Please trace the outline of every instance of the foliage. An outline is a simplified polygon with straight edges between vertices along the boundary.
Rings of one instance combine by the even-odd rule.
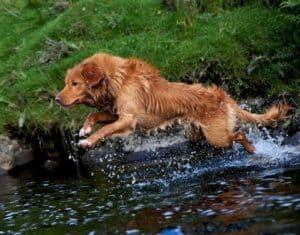
[[[0,129],[10,126],[21,126],[33,131],[36,127],[47,129],[54,125],[77,128],[82,124],[83,119],[90,110],[82,107],[74,110],[65,110],[54,104],[53,98],[63,85],[63,79],[66,69],[98,51],[103,51],[123,56],[134,56],[143,58],[157,66],[166,78],[173,81],[184,80],[207,83],[218,83],[236,96],[269,95],[287,91],[297,95],[299,91],[299,29],[295,14],[282,5],[278,9],[276,4],[262,4],[255,1],[241,1],[229,0],[209,1],[192,0],[176,3],[172,11],[166,2],[147,0],[142,1],[132,0],[101,1],[91,0],[65,0],[53,1],[31,0],[2,0],[0,4],[0,36]],[[184,2],[189,2],[194,7],[183,7]]]
[[[281,8],[290,8],[290,9],[294,8],[298,8],[300,5],[300,0],[288,0],[284,1],[280,4]]]

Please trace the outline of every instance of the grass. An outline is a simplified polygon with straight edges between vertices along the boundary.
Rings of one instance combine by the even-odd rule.
[[[108,0],[98,1],[94,0],[44,1],[35,0],[21,1],[3,0],[0,4],[0,36],[0,133],[11,127],[21,127],[32,131],[36,128],[48,130],[55,125],[64,128],[78,128],[82,123],[83,119],[90,110],[83,107],[73,110],[62,109],[53,103],[53,97],[63,86],[63,80],[66,69],[98,51],[103,51],[123,56],[134,56],[142,58],[157,66],[168,80],[176,81],[188,77],[194,81],[208,83],[218,83],[237,97],[258,95],[264,96],[287,92],[298,95],[300,87],[299,76],[299,29],[295,29],[295,23],[280,10],[254,3],[242,7],[199,13],[187,22],[178,12],[170,10],[157,0],[120,0],[112,1]]]

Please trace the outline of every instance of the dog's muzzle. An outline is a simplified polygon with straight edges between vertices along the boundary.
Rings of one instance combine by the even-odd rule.
[[[58,94],[55,98],[55,102],[59,104],[61,104],[61,99],[59,95]]]

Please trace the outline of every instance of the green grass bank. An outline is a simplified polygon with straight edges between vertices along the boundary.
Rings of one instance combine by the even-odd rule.
[[[47,130],[54,126],[65,128],[78,128],[90,110],[86,108],[67,110],[58,107],[53,100],[54,95],[63,87],[63,80],[66,69],[98,51],[102,51],[126,57],[131,56],[143,58],[158,67],[166,78],[173,81],[188,80],[192,82],[215,83],[222,86],[235,97],[270,96],[285,92],[291,93],[299,103],[300,80],[299,71],[299,49],[300,43],[299,8],[290,9],[279,2],[275,4],[268,4],[263,1],[240,1],[244,4],[226,4],[222,0],[212,4],[204,3],[210,1],[190,1],[197,5],[193,8],[175,7],[169,4],[170,1],[150,0],[105,0],[101,1],[93,0],[46,1],[38,0],[1,0],[0,8],[0,133],[12,127],[32,131],[39,129]]]

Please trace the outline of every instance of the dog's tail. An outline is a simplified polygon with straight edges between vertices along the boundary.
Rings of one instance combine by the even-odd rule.
[[[286,103],[282,103],[280,104],[274,105],[267,110],[264,114],[254,114],[249,112],[245,110],[240,109],[240,108],[237,110],[238,116],[242,121],[253,123],[260,124],[267,126],[276,127],[278,121],[285,120],[288,116],[289,111],[293,109],[293,108]]]

